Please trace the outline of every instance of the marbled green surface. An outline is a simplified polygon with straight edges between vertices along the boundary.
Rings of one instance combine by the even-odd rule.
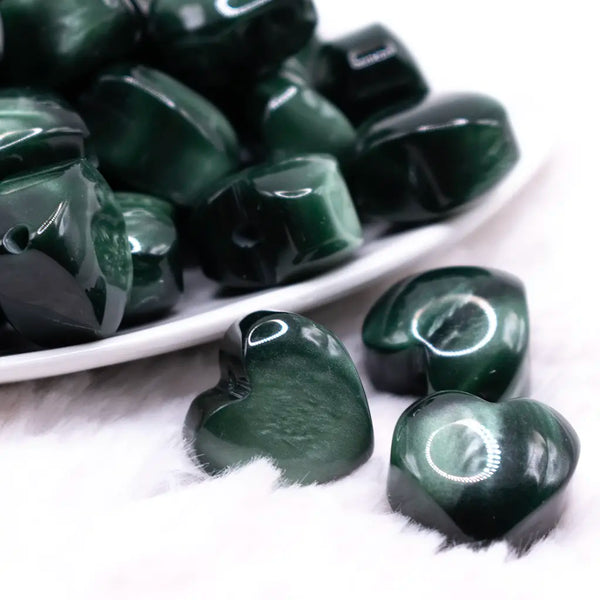
[[[399,394],[423,395],[449,389],[469,392],[491,401],[527,394],[529,383],[528,349],[529,345],[529,322],[525,289],[519,280],[504,272],[476,267],[448,267],[410,276],[390,288],[375,304],[365,319],[362,335],[367,354],[366,363],[369,376],[378,389]]]
[[[239,150],[236,135],[228,121],[216,107],[195,92],[161,72],[141,65],[121,65],[111,67],[97,75],[93,83],[80,99],[80,108],[92,134],[92,140],[100,162],[100,170],[113,180],[130,189],[163,198],[181,206],[194,206],[208,187],[236,168],[239,160]]]
[[[68,160],[83,157],[86,151],[86,142],[89,135],[87,127],[79,115],[60,97],[51,93],[35,91],[28,89],[9,88],[0,90],[0,180],[21,172],[34,170]]]
[[[257,131],[270,157],[276,161],[299,154],[308,153],[326,153],[335,156],[339,161],[344,162],[351,158],[356,140],[356,132],[351,124],[339,109],[293,74],[282,72],[263,81],[257,86],[254,93],[252,115],[253,129]]]
[[[521,551],[552,529],[560,517],[564,502],[564,491],[577,465],[579,454],[579,443],[576,433],[564,418],[549,407],[535,401],[520,399],[493,404],[469,394],[458,392],[440,392],[417,402],[407,409],[399,419],[393,437],[388,485],[388,496],[392,507],[426,527],[437,529],[454,542],[471,542],[506,538]]]
[[[431,96],[418,106],[407,111],[390,109],[364,124],[358,132],[357,158],[351,181],[353,196],[361,212],[366,217],[408,225],[441,219],[467,208],[472,201],[499,182],[518,161],[519,151],[505,110],[496,100],[479,94],[456,93]]]
[[[88,341],[114,334],[122,320],[132,277],[132,266],[123,217],[106,182],[91,164],[83,158],[0,182],[0,305],[11,324],[31,341],[44,346],[61,346]]]
[[[384,26],[377,24],[366,27],[324,44],[319,52],[313,68],[315,84],[320,91],[342,109],[355,124],[359,124],[379,111],[393,105],[404,108],[414,105],[423,99],[428,91],[428,86],[411,54],[396,36]]]
[[[4,22],[5,42],[5,55],[0,67],[0,81],[13,84],[61,86],[78,78],[89,74],[99,67],[109,62],[126,57],[133,53],[139,38],[141,24],[139,16],[130,0],[1,0],[0,13]]]
[[[362,230],[353,204],[335,158],[325,155],[305,155],[275,163],[271,163],[251,168],[224,181],[210,197],[195,219],[193,237],[197,244],[202,265],[206,275],[226,286],[237,288],[262,288],[277,285],[335,265],[350,257],[362,244]]]
[[[231,328],[222,341],[220,355],[221,379],[216,387],[200,395],[194,402],[186,419],[185,436],[193,456],[210,473],[217,474],[230,467],[246,463],[256,457],[270,457],[281,470],[285,480],[304,484],[323,483],[346,476],[366,461],[373,451],[373,431],[369,409],[361,382],[353,362],[341,342],[328,330],[304,317],[295,314],[263,311],[250,315]]]
[[[124,215],[133,264],[133,281],[124,317],[128,322],[148,320],[157,317],[173,308],[178,301],[183,291],[183,274],[178,235],[173,219],[174,208],[167,202],[150,196],[131,193],[116,193],[115,198]]]
[[[157,58],[163,68],[195,87],[226,84],[235,79],[251,79],[260,73],[273,68],[298,51],[308,42],[316,25],[317,18],[312,0],[152,0],[148,18],[148,31],[157,53]]]

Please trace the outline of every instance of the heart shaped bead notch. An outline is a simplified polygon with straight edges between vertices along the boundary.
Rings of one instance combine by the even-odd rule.
[[[394,432],[388,481],[388,496],[391,507],[430,529],[436,529],[445,534],[451,542],[481,542],[504,538],[520,551],[524,551],[535,541],[544,536],[556,525],[564,509],[566,488],[575,470],[579,455],[579,442],[575,431],[563,417],[552,409],[538,402],[522,399],[504,401],[494,404],[464,392],[440,392],[416,402],[402,414]]]
[[[517,397],[528,393],[529,377],[528,368],[529,322],[525,289],[518,279],[503,272],[475,267],[451,267],[431,271],[407,278],[389,289],[372,308],[363,325],[363,340],[367,350],[367,368],[370,378],[378,389],[404,395],[424,395],[443,390],[459,390],[473,393],[493,402],[505,397]]]
[[[368,460],[373,450],[373,430],[369,408],[358,373],[345,347],[330,331],[297,314],[262,311],[250,315],[231,327],[222,342],[220,354],[221,378],[216,387],[200,395],[194,402],[187,416],[184,433],[194,459],[213,475],[260,457],[272,458],[286,480],[303,484],[324,483],[344,477]]]

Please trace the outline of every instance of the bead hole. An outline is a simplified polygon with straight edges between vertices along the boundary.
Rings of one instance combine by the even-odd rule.
[[[24,225],[18,225],[13,227],[6,232],[2,239],[2,245],[5,252],[9,254],[17,255],[23,253],[28,248],[30,241],[29,229]]]

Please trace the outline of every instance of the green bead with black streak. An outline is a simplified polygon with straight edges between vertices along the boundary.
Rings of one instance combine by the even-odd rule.
[[[93,143],[100,162],[100,169],[110,180],[135,191],[163,198],[181,206],[194,206],[210,186],[227,174],[235,170],[239,161],[239,149],[235,133],[227,120],[215,106],[193,91],[165,74],[144,66],[119,65],[109,68],[98,75],[90,88],[80,99],[80,108],[92,134]]]
[[[389,110],[367,122],[358,132],[357,156],[351,179],[351,188],[361,214],[368,218],[409,225],[442,219],[467,208],[472,202],[499,182],[515,165],[520,154],[505,109],[494,99],[477,94],[457,93],[430,97],[420,105],[407,111]]]
[[[35,170],[61,162],[84,157],[89,133],[87,127],[79,115],[64,101],[54,94],[23,89],[2,89],[0,93],[0,181],[21,172]]]
[[[216,387],[200,395],[194,402],[187,416],[184,432],[192,457],[211,474],[218,474],[229,468],[244,464],[258,457],[267,457],[273,460],[287,481],[304,484],[324,483],[346,476],[369,459],[373,449],[373,430],[369,409],[360,379],[352,360],[341,342],[328,330],[304,317],[289,313],[262,311],[250,315],[230,329],[221,343],[220,357],[221,379]]]
[[[283,72],[260,83],[254,92],[253,124],[263,142],[270,157],[276,161],[299,154],[308,153],[324,153],[334,155],[342,164],[352,157],[357,133],[342,112],[317,92],[305,84],[296,76]]]
[[[331,267],[349,258],[363,244],[362,230],[353,204],[335,158],[325,155],[305,155],[279,162],[253,167],[224,181],[210,197],[197,215],[193,236],[197,241],[201,263],[206,275],[226,286],[236,288],[263,288],[278,285]]]
[[[562,416],[547,406],[532,400],[518,399],[493,404],[470,394],[449,391],[435,394],[412,405],[400,417],[393,436],[387,492],[391,507],[426,527],[439,530],[453,543],[485,542],[505,538],[520,552],[528,549],[534,541],[544,536],[556,525],[564,509],[566,488],[575,470],[579,455],[579,443],[575,431]]]
[[[83,158],[0,182],[0,306],[13,326],[28,339],[42,346],[59,346],[90,341],[114,334],[121,323],[132,278],[132,265],[123,216],[114,200],[114,195],[102,177],[90,163]]]
[[[127,322],[143,321],[155,318],[167,312],[175,306],[183,291],[183,276],[178,235],[174,222],[174,209],[170,204],[162,200],[149,196],[132,193],[116,193],[115,197],[124,217],[131,251],[133,266],[133,282],[126,309],[125,318]]]
[[[148,31],[159,61],[163,68],[194,87],[223,85],[239,79],[250,80],[262,73],[275,68],[288,57],[297,52],[308,42],[316,26],[317,18],[312,0],[152,0],[148,17]]]
[[[375,304],[364,321],[362,334],[367,353],[366,360],[368,374],[378,389],[399,394],[423,395],[449,389],[469,392],[491,401],[527,394],[529,382],[529,323],[526,297],[523,285],[517,278],[503,272],[475,267],[450,267],[430,271],[410,277],[393,286]]]
[[[337,39],[323,44],[314,62],[314,83],[321,92],[344,111],[354,124],[358,125],[374,114],[392,105],[405,108],[415,105],[425,97],[428,91],[428,86],[415,61],[401,41],[390,31],[382,25],[377,24],[368,26]]]
[[[43,85],[59,87],[92,73],[98,68],[112,61],[130,56],[134,51],[140,38],[141,26],[140,16],[130,0],[1,0],[0,11],[4,22],[5,40],[5,55],[0,67],[0,79],[11,84],[26,85]]]

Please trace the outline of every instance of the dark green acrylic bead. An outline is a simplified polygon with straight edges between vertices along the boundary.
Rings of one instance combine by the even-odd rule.
[[[148,18],[148,30],[160,63],[165,69],[195,87],[227,84],[236,79],[252,79],[258,74],[273,68],[298,51],[308,42],[315,28],[317,19],[312,0],[152,0]]]
[[[449,389],[467,391],[491,401],[528,394],[529,376],[528,360],[529,330],[528,311],[524,287],[518,279],[503,272],[475,267],[451,267],[426,272],[406,279],[390,288],[374,305],[365,320],[362,333],[367,352],[366,362],[369,376],[378,389],[400,394],[422,395]]]
[[[369,409],[360,379],[350,356],[340,341],[328,330],[304,317],[288,313],[262,311],[250,315],[230,329],[221,343],[220,357],[221,379],[216,387],[200,395],[194,402],[188,414],[184,432],[192,455],[209,473],[217,474],[229,468],[246,463],[257,457],[268,457],[281,469],[286,480],[303,484],[323,483],[346,476],[369,459],[373,449],[373,431]]]
[[[60,346],[88,341],[114,334],[122,321],[132,276],[132,266],[123,217],[106,182],[91,164],[82,159],[2,181],[0,187],[0,306],[13,326],[30,340],[44,346]]]
[[[239,150],[236,135],[228,121],[216,107],[195,92],[165,74],[144,66],[119,65],[109,68],[98,75],[90,88],[79,100],[82,113],[91,130],[93,143],[100,162],[100,170],[112,180],[130,189],[163,198],[182,206],[193,206],[210,186],[237,167],[239,159]]]
[[[228,287],[241,288],[261,288],[273,286],[331,267],[350,257],[362,244],[362,230],[353,204],[335,158],[324,155],[306,155],[283,161],[251,168],[224,181],[197,214],[194,237],[197,242],[202,266],[207,276]]]
[[[407,225],[441,219],[467,208],[469,203],[498,183],[514,166],[520,154],[505,110],[496,100],[479,94],[457,93],[430,97],[420,105],[407,111],[390,110],[368,122],[358,132],[357,158],[351,181],[353,196],[363,216]]]
[[[351,157],[356,140],[356,133],[353,126],[341,112],[326,99],[295,76],[279,74],[260,83],[254,92],[253,128],[258,131],[268,153],[272,159],[279,160],[295,155],[306,153],[324,153],[332,155],[344,163]]]
[[[19,172],[34,170],[68,160],[85,157],[86,145],[89,134],[87,127],[79,115],[64,101],[54,94],[23,89],[2,89],[0,93],[0,181]]]
[[[532,400],[518,399],[493,404],[469,394],[458,392],[440,392],[415,403],[400,417],[393,436],[388,486],[388,496],[391,507],[426,527],[439,530],[453,542],[480,542],[504,538],[519,550],[525,550],[537,539],[547,534],[559,520],[565,504],[565,490],[575,470],[579,455],[579,443],[576,433],[565,419],[551,408]]]
[[[5,39],[5,55],[0,67],[0,80],[14,84],[60,86],[92,73],[96,69],[109,62],[129,56],[134,51],[140,35],[140,17],[130,0],[1,0],[0,13],[4,21]]]
[[[153,197],[131,193],[116,193],[115,197],[124,217],[131,251],[133,266],[133,281],[125,313],[125,319],[129,322],[147,320],[157,317],[173,308],[180,298],[183,288],[183,277],[178,235],[173,219],[175,214],[171,204]]]
[[[326,96],[342,109],[355,124],[359,124],[377,112],[392,105],[405,108],[416,104],[424,98],[428,91],[428,86],[409,52],[395,35],[382,25],[375,24],[366,27],[323,45],[317,56],[313,69],[315,86]]]

